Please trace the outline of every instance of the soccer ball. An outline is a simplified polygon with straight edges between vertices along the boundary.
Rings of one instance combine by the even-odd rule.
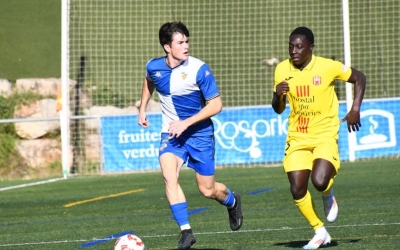
[[[143,241],[137,236],[132,234],[128,234],[118,238],[115,244],[114,249],[115,250],[145,250],[145,246]]]

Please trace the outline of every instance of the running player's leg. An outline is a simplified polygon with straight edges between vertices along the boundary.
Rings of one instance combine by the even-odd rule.
[[[196,172],[196,178],[199,190],[205,197],[210,199],[214,199],[227,208],[229,216],[229,220],[231,229],[235,231],[239,230],[242,225],[243,221],[243,217],[241,207],[241,195],[237,192],[233,192],[222,183],[216,182],[215,183],[215,179],[214,175],[210,176],[204,176]]]
[[[305,249],[315,249],[322,245],[326,244],[330,241],[330,237],[324,226],[323,222],[316,213],[314,203],[310,193],[308,190],[308,183],[311,172],[313,161],[313,157],[312,152],[308,146],[309,145],[302,145],[303,142],[292,141],[287,143],[284,160],[284,169],[287,174],[290,184],[290,189],[295,203],[301,213],[306,219],[315,232],[314,236],[307,245],[304,246]]]
[[[187,157],[187,153],[182,145],[185,143],[174,137],[171,137],[167,134],[162,134],[162,138],[161,138],[159,159],[165,185],[166,196],[170,205],[170,209],[181,231],[181,236],[178,245],[178,249],[187,249],[197,242],[196,241],[189,223],[188,206],[184,193],[179,183],[179,174],[184,161]]]
[[[303,246],[304,249],[316,249],[323,245],[330,244],[331,238],[325,227],[323,223],[316,213],[314,203],[310,193],[307,189],[307,185],[310,173],[310,170],[298,170],[298,171],[287,172],[291,186],[291,190],[294,201],[296,205],[301,213],[306,219],[314,230],[314,234],[313,238],[309,241],[307,245]]]
[[[314,230],[316,230],[324,225],[320,218],[318,216],[315,210],[315,206],[310,193],[307,188],[310,171],[308,170],[299,170],[297,171],[292,171],[287,173],[290,184],[290,189],[295,203],[301,213],[306,219]]]
[[[337,219],[338,213],[338,207],[334,193],[333,187],[334,179],[338,172],[340,167],[340,162],[338,150],[337,141],[334,139],[327,138],[320,143],[318,143],[313,153],[315,158],[313,168],[311,180],[315,188],[322,193],[322,198],[324,205],[324,210],[326,217],[329,222],[333,222]]]
[[[243,218],[241,208],[241,198],[239,193],[233,192],[223,184],[215,181],[215,143],[212,136],[191,138],[186,142],[185,146],[188,152],[188,167],[193,168],[196,172],[196,179],[199,191],[207,198],[216,200],[221,204],[227,207],[229,215],[230,226],[233,231],[237,230],[242,226]]]
[[[186,199],[182,189],[178,182],[179,174],[180,169],[183,164],[183,160],[175,155],[171,153],[165,153],[160,156],[160,159],[159,159],[164,181],[165,185],[165,190],[167,199],[171,207],[172,212],[178,224],[182,228],[186,224],[188,224],[187,213],[183,211],[187,209]],[[180,207],[175,211],[174,207]],[[180,216],[178,215],[183,214]]]

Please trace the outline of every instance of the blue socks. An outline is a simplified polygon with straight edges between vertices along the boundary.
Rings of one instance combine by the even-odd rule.
[[[189,224],[187,205],[187,202],[181,202],[183,203],[179,203],[171,205],[170,206],[171,211],[178,225],[181,227],[185,225]]]
[[[233,207],[235,202],[235,198],[230,189],[228,188],[227,187],[228,193],[228,195],[225,201],[222,203],[221,204],[229,208],[232,208]]]
[[[190,228],[189,223],[188,207],[187,202],[180,202],[182,203],[178,203],[171,205],[170,204],[170,209],[177,223],[181,228],[181,229],[185,229]],[[229,208],[233,207],[235,203],[235,197],[232,192],[228,188],[228,195],[225,201],[221,203],[223,205]]]

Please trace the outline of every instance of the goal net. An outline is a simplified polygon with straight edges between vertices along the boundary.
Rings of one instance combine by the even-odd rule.
[[[222,1],[198,0],[178,1],[106,0],[69,0],[69,78],[77,80],[70,92],[70,108],[72,115],[70,133],[71,143],[74,148],[74,168],[81,173],[100,172],[104,164],[105,136],[100,117],[119,115],[125,124],[124,116],[137,114],[137,102],[140,98],[146,63],[150,58],[163,56],[164,52],[158,42],[158,29],[165,21],[182,20],[190,30],[190,53],[209,64],[218,82],[225,109],[252,108],[252,114],[261,118],[269,112],[266,106],[270,104],[272,96],[274,65],[288,57],[287,44],[289,33],[297,26],[307,26],[313,30],[315,37],[315,54],[344,62],[344,45],[341,1],[312,1],[230,0]],[[351,66],[364,72],[368,79],[365,99],[392,98],[400,96],[400,73],[398,61],[400,57],[400,34],[398,26],[400,22],[400,8],[397,0],[357,0],[349,1],[351,49]],[[269,146],[268,153],[264,147],[254,148],[254,136],[243,131],[243,140],[231,140],[235,129],[226,124],[226,138],[219,137],[221,143],[234,150],[233,145],[243,151],[249,150],[243,160],[233,165],[244,166],[252,165],[252,159],[262,154],[277,155],[277,159],[255,162],[266,165],[281,161],[283,148],[281,144],[268,141]],[[278,133],[280,127],[273,131],[272,118],[269,122],[259,123],[256,140],[260,141],[265,133]],[[151,154],[150,150],[133,150],[125,152],[134,164],[138,157]],[[346,97],[345,83],[338,83],[336,89],[339,100],[344,101]],[[240,129],[238,117],[231,117],[227,114],[223,121],[235,123]],[[133,118],[131,127],[139,126]],[[251,128],[257,120],[250,124],[241,123]],[[138,130],[137,137],[147,132]],[[217,158],[230,156],[217,154]],[[156,103],[158,95],[153,95]],[[131,139],[137,134],[132,132]]]

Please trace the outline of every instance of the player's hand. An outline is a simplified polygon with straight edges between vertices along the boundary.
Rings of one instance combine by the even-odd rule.
[[[150,125],[149,121],[147,120],[146,115],[145,113],[139,113],[138,120],[138,124],[143,127],[146,128]]]
[[[276,88],[276,92],[278,96],[286,95],[286,93],[290,91],[289,84],[285,81],[283,81],[277,85]]]
[[[168,130],[171,136],[175,137],[179,137],[187,128],[186,122],[183,120],[184,121],[179,120],[181,121],[172,121],[170,122]]]
[[[341,122],[347,121],[347,124],[348,132],[352,133],[350,132],[354,131],[353,132],[359,131],[359,129],[361,126],[360,118],[360,114],[358,111],[350,110],[347,114],[342,120],[341,118]]]

